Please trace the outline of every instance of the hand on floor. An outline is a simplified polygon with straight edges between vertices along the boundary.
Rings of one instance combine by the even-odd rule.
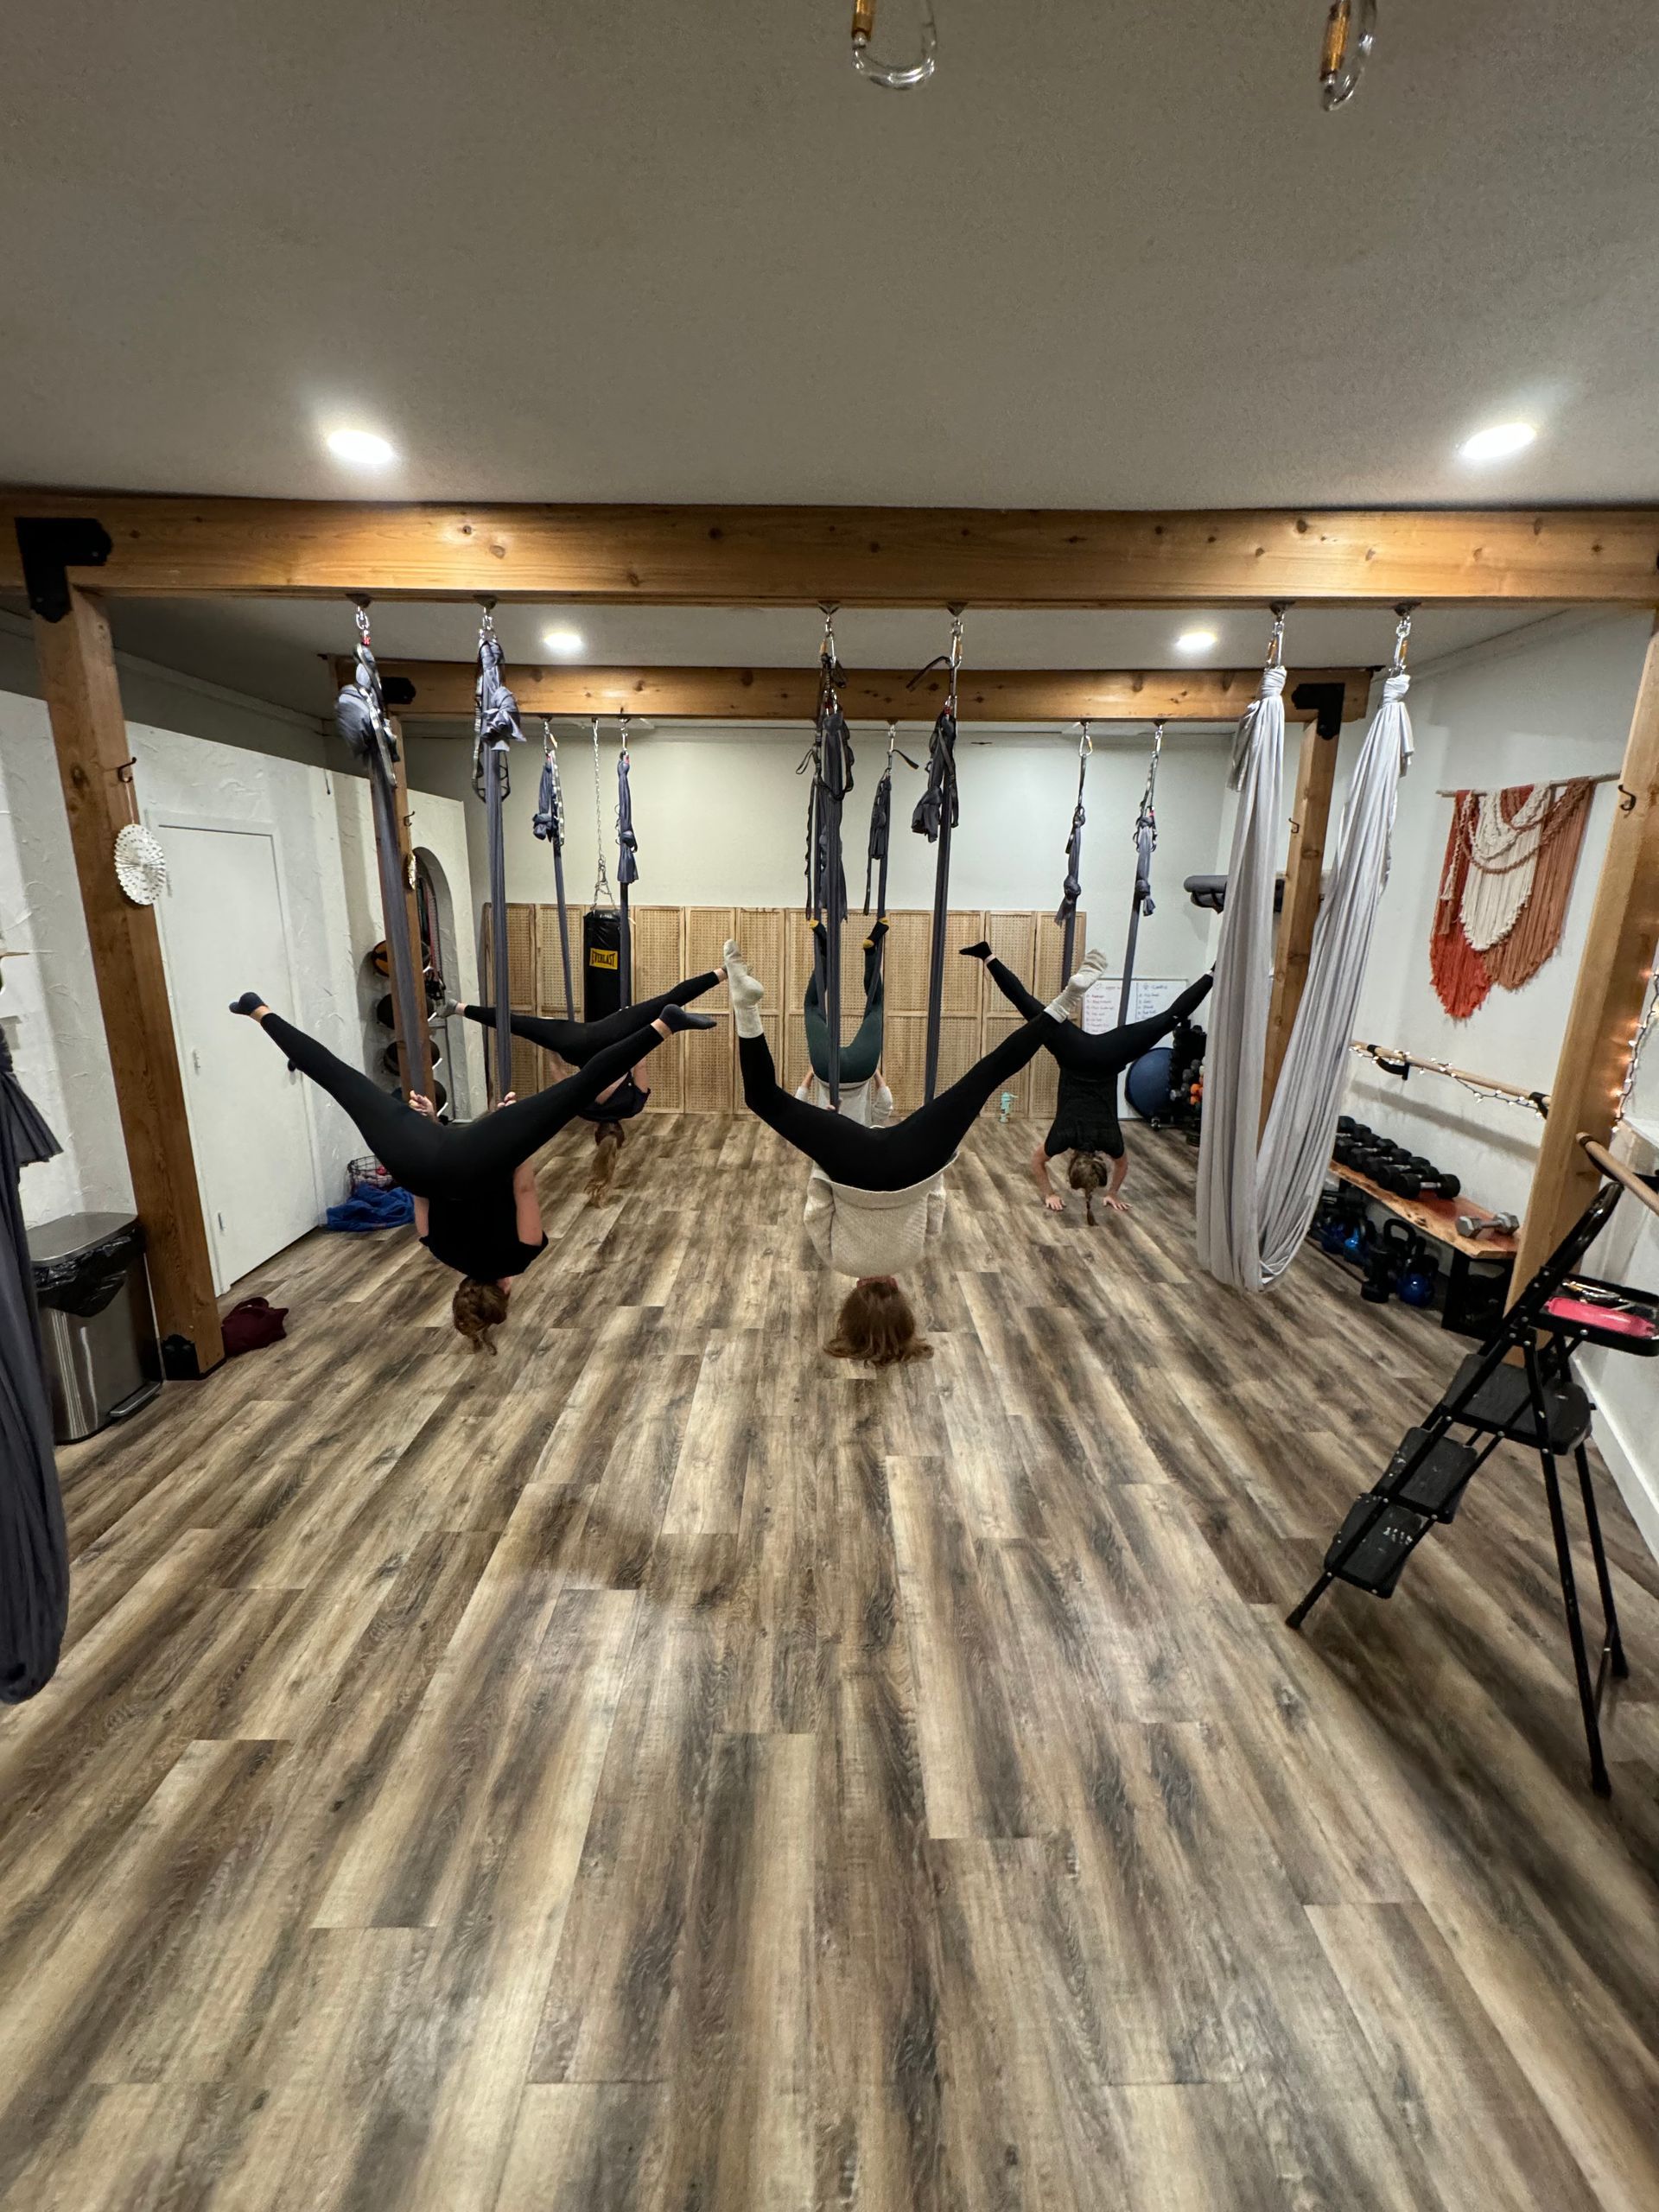
[[[1116,1212],[1126,1214],[1129,1210],[1125,1200],[1116,1195],[1102,1194],[1102,1202],[1109,1209]]]
[[[1043,1202],[1046,1210],[1056,1213],[1064,1213],[1065,1210],[1065,1200],[1057,1194],[1050,1194],[1044,1198]]]

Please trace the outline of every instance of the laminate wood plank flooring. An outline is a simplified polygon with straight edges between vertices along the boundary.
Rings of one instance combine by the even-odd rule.
[[[981,1128],[952,1177],[956,1222],[913,1285],[937,1358],[879,1378],[821,1356],[837,1290],[808,1260],[799,1162],[751,1120],[662,1116],[626,1151],[615,1202],[587,1211],[576,1135],[541,1163],[553,1246],[521,1287],[496,1360],[470,1357],[447,1324],[451,1281],[402,1236],[309,1237],[243,1285],[289,1306],[289,1337],[61,1456],[75,1562],[72,1633],[56,1681],[0,1721],[0,2196],[4,2212],[1656,2212],[1659,2166],[1659,1569],[1599,1476],[1633,1677],[1609,1701],[1610,1804],[1590,1795],[1535,1463],[1502,1452],[1383,1605],[1338,1590],[1298,1638],[1281,1624],[1344,1510],[1465,1350],[1420,1313],[1361,1305],[1351,1274],[1310,1249],[1272,1297],[1244,1301],[1195,1269],[1189,1148],[1137,1133],[1128,1219],[1045,1216],[1027,1183],[1027,1130]]]

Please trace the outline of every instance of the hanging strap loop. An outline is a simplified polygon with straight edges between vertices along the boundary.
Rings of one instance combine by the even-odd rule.
[[[608,876],[606,855],[607,842],[602,817],[601,763],[600,744],[600,718],[594,715],[591,720],[594,774],[597,868],[594,901],[595,907],[613,908],[615,903]]]

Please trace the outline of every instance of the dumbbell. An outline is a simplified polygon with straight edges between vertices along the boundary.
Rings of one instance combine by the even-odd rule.
[[[1384,1174],[1383,1185],[1395,1194],[1414,1199],[1424,1196],[1453,1198],[1460,1193],[1460,1179],[1457,1175],[1431,1168],[1424,1174],[1414,1167],[1396,1165]]]
[[[1510,1212],[1498,1212],[1487,1220],[1466,1214],[1459,1214],[1455,1222],[1459,1233],[1472,1239],[1512,1234],[1518,1230],[1520,1224],[1518,1216]]]

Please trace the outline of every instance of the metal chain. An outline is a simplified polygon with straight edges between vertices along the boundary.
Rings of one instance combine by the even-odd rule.
[[[600,718],[594,715],[591,721],[594,766],[596,847],[598,861],[594,897],[594,906],[612,906],[614,902],[609,881],[605,856],[606,849],[602,816],[601,765],[600,745]]]

